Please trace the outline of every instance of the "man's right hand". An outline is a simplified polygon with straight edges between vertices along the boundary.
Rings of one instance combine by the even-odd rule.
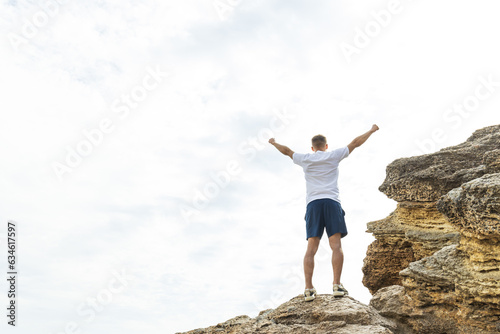
[[[274,145],[275,143],[275,138],[270,138],[269,141],[269,143]]]
[[[349,150],[349,153],[352,153],[353,150],[358,147],[365,143],[368,138],[374,133],[379,130],[379,127],[375,124],[373,124],[371,129],[369,131],[362,135],[357,137],[348,145],[347,146]]]

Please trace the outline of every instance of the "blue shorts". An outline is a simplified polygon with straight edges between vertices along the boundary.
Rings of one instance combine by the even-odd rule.
[[[345,213],[340,204],[340,203],[331,199],[318,199],[310,202],[307,206],[305,217],[307,235],[306,240],[311,237],[317,237],[321,238],[326,227],[328,238],[337,233],[341,233],[341,238],[345,237],[348,234],[344,218]]]

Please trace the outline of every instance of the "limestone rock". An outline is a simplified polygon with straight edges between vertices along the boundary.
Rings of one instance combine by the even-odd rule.
[[[444,215],[437,210],[435,203],[419,202],[401,202],[390,216],[382,220],[368,223],[368,232],[373,233],[376,239],[368,248],[362,269],[364,274],[362,283],[369,289],[372,294],[381,288],[393,285],[401,285],[401,279],[399,272],[405,268],[412,262],[432,254],[447,245],[458,243],[459,234],[456,228],[448,222]]]
[[[396,160],[387,167],[387,177],[379,189],[389,197],[399,202],[407,201],[436,202],[442,195],[466,182],[482,176],[492,168],[498,168],[498,153],[487,153],[499,149],[500,137],[500,125],[495,125],[478,130],[464,143],[456,146],[445,148],[435,153]],[[483,158],[489,163],[488,168],[483,164]]]
[[[404,287],[409,301],[406,305],[407,313],[416,313],[432,315],[436,318],[430,323],[422,324],[415,316],[410,318],[408,322],[412,324],[414,329],[419,331],[425,328],[430,331],[435,325],[441,329],[446,328],[446,333],[495,333],[496,327],[500,319],[500,276],[497,271],[485,272],[477,272],[470,268],[467,262],[467,257],[458,249],[456,244],[444,248],[433,255],[416,262],[411,263],[409,267],[401,272]],[[438,319],[447,319],[446,324]],[[413,311],[408,311],[409,306],[413,307]]]
[[[396,319],[400,321],[408,316],[407,312],[402,306],[409,304],[409,297],[405,293],[404,287],[397,285],[381,288],[373,297],[370,302],[370,306],[371,306],[378,310],[381,315],[389,317]]]
[[[350,297],[336,298],[331,295],[318,295],[313,302],[305,302],[303,296],[300,295],[281,305],[276,309],[263,311],[255,319],[247,316],[240,316],[208,328],[189,331],[183,334],[204,334],[261,333],[278,334],[293,333],[300,334],[304,333],[317,334],[335,333],[342,334],[392,334],[396,328],[395,322],[384,318],[373,308],[357,301]]]
[[[486,167],[486,172],[489,173],[500,173],[500,149],[499,149],[488,152],[484,154],[483,163]]]
[[[438,202],[438,209],[445,214],[449,221],[458,226],[462,232],[468,234],[480,239],[500,239],[500,232],[499,228],[500,216],[500,173],[490,174],[466,183],[460,187],[452,190]]]
[[[386,195],[398,201],[397,209],[385,219],[369,223],[367,232],[372,233],[376,240],[369,246],[362,270],[364,274],[363,283],[374,294],[378,289],[396,284],[402,284],[399,272],[407,267],[409,263],[431,255],[444,246],[460,243],[459,225],[451,223],[437,208],[436,203],[443,195],[469,181],[474,180],[500,167],[500,124],[477,130],[465,143],[444,149],[432,154],[396,160],[387,167],[387,176],[380,188]],[[478,240],[470,240],[467,247],[476,249],[483,248]],[[390,262],[385,260],[391,258]]]
[[[396,332],[464,334],[469,333],[500,333],[500,134],[500,125],[477,130],[465,143],[445,149],[433,154],[397,160],[388,167],[386,179],[380,189],[390,197],[398,201],[398,207],[388,218],[368,224],[368,231],[374,234],[376,241],[369,247],[363,270],[365,274],[363,282],[375,293],[370,305],[379,311],[380,315],[395,320],[397,327]],[[376,268],[389,268],[384,276]]]
[[[464,184],[460,187],[452,190],[438,202],[438,209],[445,214],[451,223],[457,226],[462,235],[459,248],[468,258],[468,264],[476,271],[483,272],[494,271],[498,272],[500,267],[500,173],[489,174]],[[497,277],[500,279],[500,272]]]

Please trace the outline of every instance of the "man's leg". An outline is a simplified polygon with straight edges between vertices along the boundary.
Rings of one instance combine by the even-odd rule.
[[[305,287],[307,289],[312,289],[313,287],[312,283],[312,279],[314,267],[314,257],[318,249],[320,242],[320,237],[309,237],[308,240],[307,250],[304,257],[304,261]]]
[[[332,263],[334,279],[333,284],[340,284],[340,281],[342,270],[344,258],[342,249],[341,244],[341,233],[336,233],[329,238],[329,243],[332,250]]]

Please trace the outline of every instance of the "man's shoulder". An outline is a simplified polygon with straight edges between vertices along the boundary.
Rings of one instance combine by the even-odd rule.
[[[329,157],[336,159],[340,159],[341,160],[346,157],[350,155],[349,148],[346,146],[344,146],[333,150],[328,153],[330,153]]]
[[[296,152],[294,152],[292,156],[292,159],[294,163],[298,163],[302,161],[304,156],[304,154]]]
[[[332,153],[339,152],[345,152],[343,151],[348,150],[347,144],[346,146],[339,147],[328,152]]]

